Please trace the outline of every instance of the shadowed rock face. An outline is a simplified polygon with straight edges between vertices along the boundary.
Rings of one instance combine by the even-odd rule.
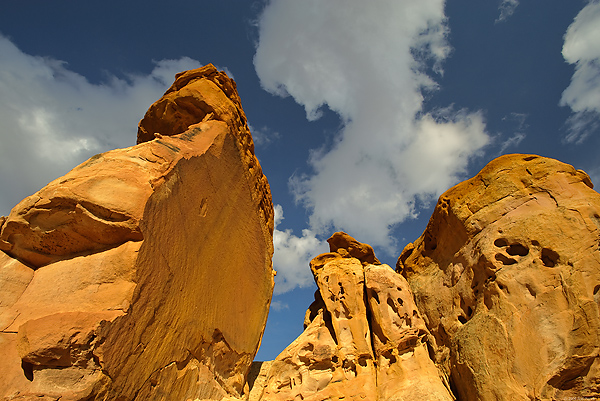
[[[494,160],[473,178],[452,188],[441,196],[426,230],[420,238],[406,247],[398,261],[397,268],[407,279],[428,328],[438,344],[436,360],[449,376],[460,400],[581,399],[600,395],[600,374],[598,367],[600,316],[600,195],[593,190],[588,175],[570,166],[551,159],[530,155],[507,155]]]
[[[265,326],[273,286],[272,255],[273,211],[269,186],[254,155],[251,138],[233,81],[211,65],[180,74],[166,96],[152,106],[140,124],[139,145],[95,156],[18,204],[6,218],[0,219],[0,317],[0,396],[11,399],[84,400],[157,400],[219,398],[240,394]],[[202,107],[188,106],[188,98],[202,99]]]
[[[428,352],[429,333],[415,306],[412,294],[405,279],[386,265],[381,265],[368,245],[360,243],[345,233],[336,233],[328,240],[332,252],[320,255],[311,261],[310,266],[319,289],[315,295],[315,301],[306,313],[304,332],[271,363],[265,363],[259,375],[261,384],[255,384],[249,400],[290,400],[294,399],[313,400],[453,400],[452,396],[445,386]]]

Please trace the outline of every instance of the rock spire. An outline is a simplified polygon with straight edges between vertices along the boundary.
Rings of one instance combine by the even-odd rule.
[[[273,210],[269,185],[253,152],[253,143],[233,81],[210,65],[178,74],[172,87],[149,110],[139,126],[138,145],[97,155],[18,204],[7,217],[0,220],[0,344],[0,398],[15,400],[158,400],[217,399],[240,395],[264,330],[273,287],[272,255]]]
[[[331,252],[319,255],[311,261],[310,267],[319,288],[315,295],[315,301],[306,312],[304,332],[273,361],[263,367],[262,387],[255,386],[250,394],[250,399],[267,401],[300,399],[313,401],[324,400],[454,400],[430,356],[428,342],[432,339],[415,305],[411,291],[404,277],[394,272],[390,267],[379,262],[370,246],[359,242],[345,233],[338,232],[328,240]]]

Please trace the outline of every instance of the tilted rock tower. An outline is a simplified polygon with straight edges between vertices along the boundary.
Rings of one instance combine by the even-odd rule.
[[[272,255],[273,209],[269,185],[254,154],[253,143],[233,80],[210,65],[178,75],[172,87],[149,109],[139,126],[138,145],[97,155],[18,204],[7,217],[0,220],[0,328],[0,396],[8,399],[79,400],[186,400],[240,395],[264,330],[273,287]]]

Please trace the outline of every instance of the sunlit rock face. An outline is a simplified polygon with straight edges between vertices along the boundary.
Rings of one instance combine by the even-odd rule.
[[[317,256],[311,261],[310,266],[319,289],[315,295],[315,300],[306,313],[304,332],[272,362],[264,363],[260,373],[260,385],[255,384],[250,394],[250,400],[387,400],[453,400],[429,354],[430,335],[416,308],[406,280],[386,265],[380,264],[370,246],[360,243],[344,233],[336,233],[328,240],[331,252]]]
[[[595,399],[600,396],[599,341],[600,327],[600,196],[585,173],[558,161],[533,155],[507,155],[494,160],[473,178],[452,188],[442,195],[423,235],[402,252],[395,272],[378,261],[371,248],[340,232],[329,239],[331,252],[317,256],[309,263],[319,290],[306,315],[304,332],[273,361],[255,364],[255,381],[249,395],[250,401],[299,399],[310,400],[540,400]]]
[[[254,155],[252,140],[233,81],[211,65],[177,75],[174,85],[149,110],[139,126],[138,145],[97,155],[18,204],[6,218],[0,218],[0,358],[0,396],[8,399],[79,400],[158,400],[215,399],[240,395],[263,332],[273,288],[272,253],[273,210],[269,186]]]
[[[426,230],[420,238],[407,246],[398,260],[397,269],[407,280],[415,296],[417,306],[437,344],[436,361],[450,377],[458,399],[465,400],[586,399],[600,395],[600,375],[598,362],[600,318],[599,312],[600,292],[600,195],[594,190],[587,174],[561,162],[532,155],[507,155],[494,160],[473,178],[450,189],[441,196]]]

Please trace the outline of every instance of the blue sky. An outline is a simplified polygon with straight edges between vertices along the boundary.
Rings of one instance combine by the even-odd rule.
[[[295,0],[249,1],[93,1],[1,0],[0,40],[0,215],[6,215],[16,203],[94,154],[135,143],[137,123],[151,103],[158,99],[179,71],[213,63],[234,77],[256,141],[256,153],[270,182],[277,213],[274,265],[278,272],[274,300],[258,360],[272,359],[302,331],[302,319],[316,289],[306,263],[326,248],[325,239],[338,229],[374,246],[379,259],[393,266],[402,248],[422,233],[438,196],[449,187],[473,175],[491,159],[505,153],[534,153],[562,160],[588,172],[597,185],[600,178],[600,2],[579,0],[493,0],[467,3],[455,0]]]

